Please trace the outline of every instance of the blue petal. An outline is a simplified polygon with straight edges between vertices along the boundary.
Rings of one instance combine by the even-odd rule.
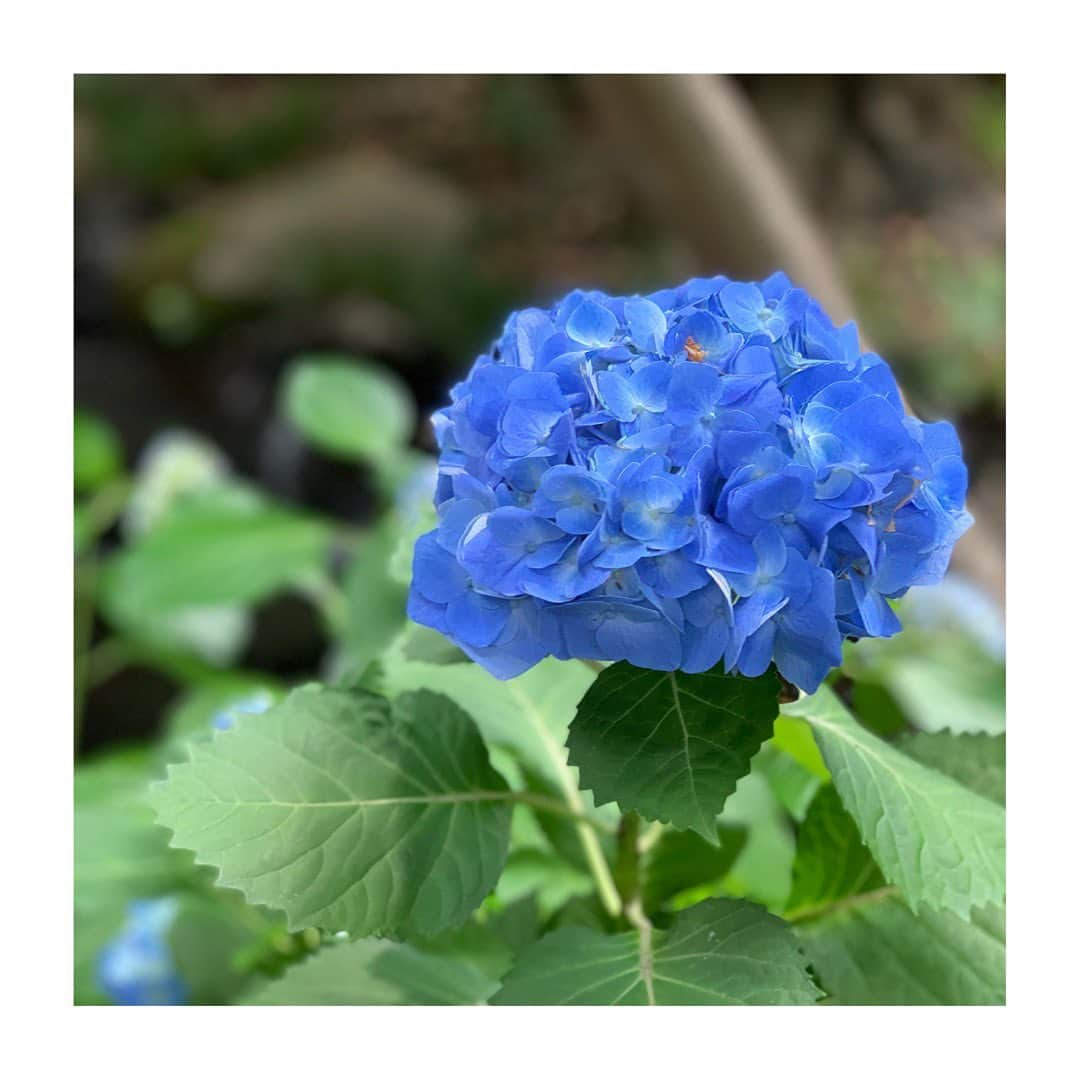
[[[591,301],[586,300],[579,305],[570,316],[566,324],[566,332],[572,338],[589,348],[601,348],[612,343],[618,330],[618,326],[615,316],[605,308]]]
[[[635,346],[645,352],[660,353],[667,329],[667,320],[661,308],[651,300],[638,297],[627,299],[624,308],[624,314],[627,321],[630,337]]]

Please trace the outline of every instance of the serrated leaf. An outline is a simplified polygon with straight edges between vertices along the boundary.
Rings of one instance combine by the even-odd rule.
[[[255,602],[324,563],[331,534],[325,523],[287,509],[244,498],[208,496],[185,503],[157,527],[110,561],[102,581],[103,603],[111,619],[121,624],[144,621],[189,608]]]
[[[415,410],[409,391],[393,373],[336,357],[304,357],[288,372],[283,389],[284,410],[289,419],[311,443],[326,452],[350,460],[379,461],[395,455],[410,437],[415,423]]]
[[[594,673],[581,662],[547,659],[513,680],[499,681],[475,663],[449,665],[404,661],[390,654],[386,660],[386,686],[393,694],[416,689],[436,690],[448,696],[473,717],[488,744],[511,750],[528,770],[545,777],[562,789],[576,788],[576,773],[567,767],[565,745],[566,735],[574,709],[595,679]]]
[[[715,671],[694,675],[638,669],[622,661],[603,670],[580,703],[567,740],[571,763],[579,768],[582,786],[592,790],[598,803],[616,802],[623,812],[633,810],[649,818],[693,829],[712,843],[716,837],[716,819],[740,777],[749,772],[751,759],[770,735],[777,712],[778,679],[771,671],[754,680]]]
[[[858,1005],[977,1005],[1004,1004],[1005,989],[1005,932],[1003,911],[998,908],[975,909],[967,922],[948,912],[925,911],[916,917],[899,896],[872,894],[863,901],[839,906],[833,912],[796,926],[797,934],[831,1003]]]
[[[910,758],[859,725],[828,688],[820,688],[815,695],[784,707],[785,712],[807,719],[812,726],[841,799],[888,881],[896,885],[915,912],[923,906],[949,910],[966,919],[972,907],[1003,903],[1005,887],[1004,854],[1004,809]]]
[[[645,939],[637,932],[605,936],[593,930],[571,927],[557,930],[526,950],[491,1003],[495,1005],[646,1005],[811,1004],[820,994],[808,974],[793,934],[781,920],[742,900],[718,899],[703,902],[677,916],[669,930],[653,930]]]
[[[975,910],[970,924],[947,912],[925,911],[916,917],[884,879],[831,784],[819,791],[800,830],[791,898],[787,912],[824,988],[837,1004],[987,1004],[1001,999],[1004,991],[1003,927],[997,909]]]
[[[289,969],[280,979],[268,984],[247,1001],[253,1005],[473,1005],[485,1003],[499,984],[468,964],[448,957],[427,955],[409,944],[374,939],[326,946],[312,957]]]
[[[590,795],[579,791],[577,770],[567,766],[566,736],[573,710],[596,676],[585,664],[547,659],[513,680],[499,681],[475,663],[445,665],[406,661],[391,652],[385,663],[385,686],[391,694],[425,687],[445,694],[472,716],[489,746],[509,750],[521,764],[533,790],[538,789],[557,797],[576,814],[594,815],[601,821],[608,816],[603,810],[596,812]],[[598,841],[592,829],[579,821],[570,826],[586,860],[598,858]],[[551,833],[543,814],[537,816],[546,832]]]
[[[233,728],[191,748],[191,761],[170,767],[168,780],[154,787],[152,798],[162,822],[174,830],[174,844],[194,850],[198,861],[219,868],[221,884],[240,889],[250,901],[285,911],[292,929],[315,926],[363,935],[375,933],[432,934],[461,923],[492,889],[507,856],[510,816],[506,785],[488,762],[486,750],[470,718],[445,697],[423,691],[404,695],[391,703],[374,695],[308,687],[294,692],[282,703],[261,715],[239,715]]]
[[[864,842],[854,821],[844,808],[834,786],[828,783],[818,791],[799,829],[791,892],[786,913],[788,918],[802,917],[850,896],[879,889],[886,883]]]
[[[896,744],[904,753],[925,765],[955,779],[959,783],[998,804],[1005,806],[1005,760],[1006,748],[1004,735],[960,734],[918,732],[903,735]]]

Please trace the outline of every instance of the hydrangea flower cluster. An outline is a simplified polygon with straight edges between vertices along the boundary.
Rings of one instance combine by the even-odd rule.
[[[441,631],[498,678],[512,678],[545,657],[623,660],[644,668],[701,672],[716,666],[756,677],[774,662],[786,679],[811,692],[839,661],[842,637],[889,636],[901,628],[888,600],[942,578],[954,543],[972,521],[963,507],[968,479],[956,433],[948,422],[927,424],[906,415],[892,371],[878,355],[861,352],[855,324],[836,328],[818,303],[779,273],[758,284],[701,278],[641,298],[575,291],[551,308],[512,313],[501,337],[452,391],[452,403],[433,418],[441,454],[435,499],[440,524],[416,544],[408,613],[416,621]]]
[[[133,901],[128,907],[127,920],[120,933],[103,948],[97,959],[97,978],[102,991],[117,1005],[183,1005],[188,1001],[188,989],[176,969],[168,936],[178,912],[178,903],[174,897]]]

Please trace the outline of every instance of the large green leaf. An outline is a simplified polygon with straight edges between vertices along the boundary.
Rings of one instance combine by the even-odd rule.
[[[1005,736],[917,732],[903,735],[897,744],[904,753],[925,765],[950,776],[964,786],[1000,805],[1005,806]]]
[[[226,495],[216,493],[190,501],[109,563],[103,582],[103,602],[111,618],[122,623],[149,619],[185,608],[257,601],[324,563],[331,534],[326,524],[302,514],[233,492]]]
[[[392,457],[411,436],[415,420],[415,409],[407,389],[393,373],[332,357],[308,357],[300,360],[288,373],[284,386],[284,410],[291,421],[316,447],[345,459],[378,461]]]
[[[170,766],[168,780],[155,786],[152,797],[162,822],[174,830],[176,846],[194,849],[198,861],[219,868],[221,884],[239,888],[253,902],[284,910],[292,928],[318,926],[363,935],[377,933],[433,934],[462,922],[494,886],[507,855],[510,815],[506,784],[489,764],[486,750],[470,718],[445,697],[427,692],[407,693],[393,702],[364,692],[349,693],[310,687],[296,691],[264,715],[239,715],[233,729],[217,734],[210,743],[192,745],[189,763]]]
[[[799,831],[793,889],[787,912],[821,982],[833,1002],[845,1004],[977,1004],[1002,1000],[1004,989],[1003,923],[998,909],[976,909],[969,924],[951,913],[925,910],[917,917],[885,881],[833,787],[828,785],[819,790]]]
[[[591,1005],[810,1004],[820,995],[806,971],[806,963],[789,928],[779,919],[745,901],[718,899],[700,903],[677,916],[670,929],[605,936],[587,928],[569,927],[555,931],[525,951],[491,1004]]]
[[[595,674],[582,663],[546,660],[513,680],[499,681],[475,663],[443,665],[408,661],[392,653],[385,661],[385,686],[391,694],[425,687],[447,695],[472,716],[489,746],[508,750],[521,763],[531,788],[556,797],[577,815],[587,815],[601,822],[614,815],[594,809],[590,795],[579,791],[577,770],[568,766],[565,742],[571,716],[578,702],[594,680]],[[586,864],[601,857],[595,832],[581,821],[571,824]],[[550,838],[558,832],[558,845],[562,849],[567,830],[546,819],[551,815],[537,815]]]
[[[291,968],[279,979],[266,985],[246,1002],[255,1005],[468,1005],[483,1004],[499,985],[469,964],[449,957],[427,955],[409,944],[378,940],[363,940],[326,946],[312,957]]]
[[[972,908],[1003,903],[1005,887],[1004,851],[1005,837],[1003,808],[944,775],[922,765],[860,726],[831,691],[823,687],[813,696],[784,707],[787,713],[805,718],[813,728],[843,804],[852,816],[887,880],[896,885],[915,912],[923,906],[949,910],[966,919]]]
[[[392,653],[385,661],[385,684],[391,693],[420,689],[436,690],[448,696],[473,717],[488,744],[510,750],[530,772],[543,776],[564,790],[577,788],[575,771],[567,768],[565,744],[567,731],[576,706],[595,679],[595,674],[581,662],[547,659],[513,680],[499,681],[475,663],[449,665],[403,660]]]
[[[883,891],[841,904],[825,915],[796,925],[797,934],[830,1001],[838,1004],[921,1005],[958,1005],[1003,1004],[1005,991],[1005,953],[1004,914],[1000,908],[975,909],[967,922],[946,911],[925,911],[916,916],[899,896]]]
[[[599,803],[616,802],[624,812],[634,810],[646,817],[696,831],[711,842],[716,841],[716,819],[740,777],[749,771],[751,758],[770,735],[777,712],[778,680],[772,671],[754,680],[715,671],[696,675],[640,669],[621,662],[603,670],[580,704],[568,738],[571,763],[579,767],[582,786],[591,789]]]

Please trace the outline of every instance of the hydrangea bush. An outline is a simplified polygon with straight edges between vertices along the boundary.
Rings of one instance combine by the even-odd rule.
[[[972,520],[964,509],[967,478],[956,433],[948,422],[928,424],[907,415],[891,369],[878,355],[861,351],[854,323],[837,329],[817,302],[779,273],[758,284],[702,278],[640,298],[574,291],[550,308],[518,311],[434,419],[439,446],[438,526],[416,543],[410,617],[445,634],[498,678],[513,678],[548,655],[699,673],[717,666],[754,678],[774,663],[788,680],[811,693],[840,661],[841,638],[885,637],[901,629],[888,601],[943,577],[953,545]]]
[[[709,278],[639,298],[574,292],[551,308],[518,311],[435,418],[439,461],[412,448],[415,409],[405,388],[377,368],[339,357],[301,357],[285,376],[276,437],[367,470],[377,506],[369,524],[333,520],[251,488],[216,450],[179,432],[157,442],[130,477],[100,423],[76,424],[76,520],[80,692],[127,662],[158,668],[180,687],[157,741],[80,760],[76,770],[76,1000],[208,1004],[604,1004],[998,1003],[1004,999],[1004,672],[997,641],[964,628],[988,616],[942,591],[921,610],[906,590],[939,581],[965,527],[966,471],[952,426],[909,418],[889,367],[780,274],[756,285]],[[311,670],[272,675],[247,646],[258,606],[286,589],[320,616],[328,648]]]

